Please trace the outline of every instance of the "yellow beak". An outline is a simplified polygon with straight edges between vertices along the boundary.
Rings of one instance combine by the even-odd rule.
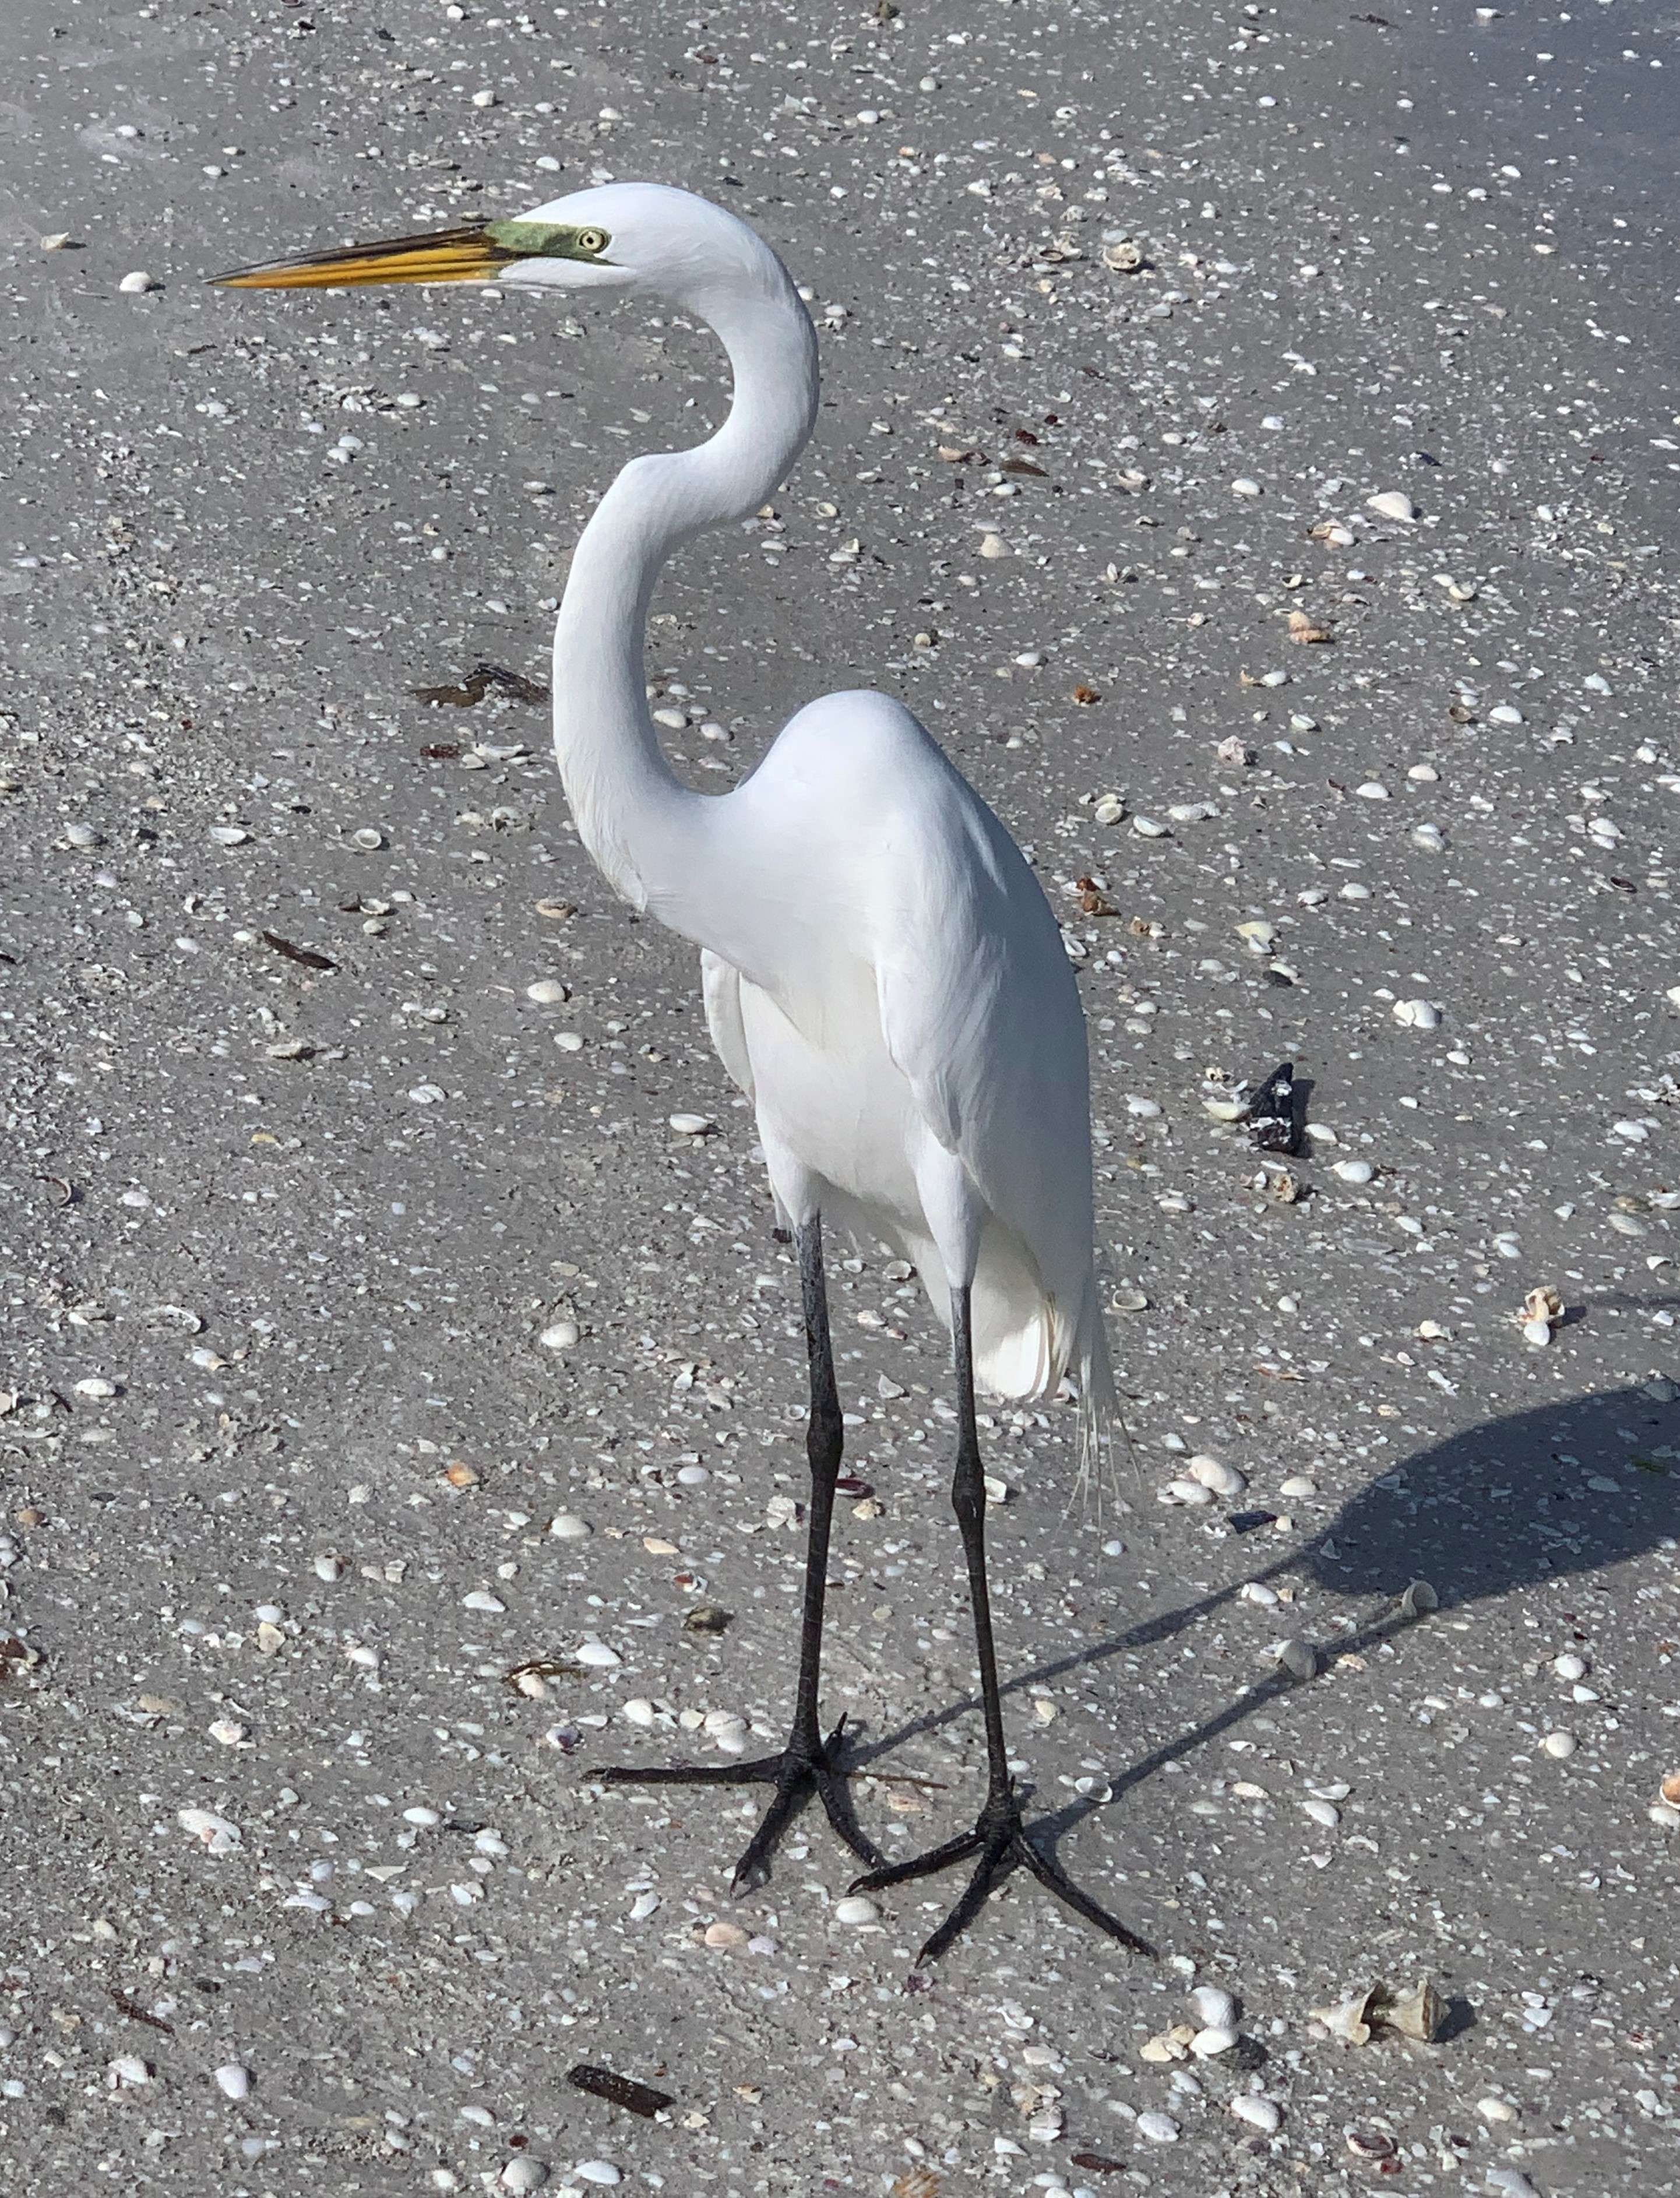
[[[224,288],[317,288],[489,281],[504,266],[526,255],[497,240],[487,225],[468,224],[434,232],[294,257],[223,273],[207,279]]]

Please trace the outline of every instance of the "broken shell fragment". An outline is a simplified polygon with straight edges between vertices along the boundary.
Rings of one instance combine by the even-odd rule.
[[[1391,1012],[1394,1020],[1405,1027],[1430,1031],[1439,1027],[1442,1018],[1439,1008],[1423,998],[1395,1002]]]
[[[1414,523],[1417,517],[1417,508],[1409,495],[1401,491],[1388,491],[1375,494],[1367,498],[1367,508],[1384,517],[1403,523]]]

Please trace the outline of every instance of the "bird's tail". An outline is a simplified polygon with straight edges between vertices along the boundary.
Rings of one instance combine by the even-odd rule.
[[[1120,1415],[1099,1283],[1095,1274],[1090,1276],[1071,1340],[1067,1366],[1078,1385],[1079,1435],[1078,1470],[1074,1492],[1087,1513],[1101,1523],[1105,1497],[1113,1509],[1119,1508],[1120,1491],[1116,1457],[1116,1441],[1130,1451],[1130,1438]]]

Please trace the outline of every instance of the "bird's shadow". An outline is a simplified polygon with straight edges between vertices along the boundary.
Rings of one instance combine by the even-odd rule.
[[[1003,1691],[1014,1694],[1175,1637],[1230,1604],[1248,1585],[1305,1580],[1336,1599],[1342,1618],[1333,1644],[1337,1654],[1370,1648],[1427,1616],[1407,1606],[1407,1589],[1426,1582],[1442,1611],[1497,1599],[1560,1578],[1599,1571],[1680,1538],[1680,1400],[1660,1401],[1644,1389],[1625,1388],[1542,1407],[1476,1426],[1391,1466],[1343,1505],[1326,1526],[1271,1564],[1241,1563],[1251,1544],[1235,1536],[1224,1546],[1235,1560],[1228,1582],[1150,1616],[1114,1637],[1081,1646],[1010,1678]],[[1051,1846],[1089,1814],[1118,1799],[1168,1764],[1189,1756],[1302,1683],[1280,1669],[1109,1778],[1109,1800],[1079,1800],[1052,1812],[1034,1826],[1035,1839]],[[972,1696],[916,1718],[854,1750],[851,1768],[862,1771],[915,1736],[941,1728],[978,1705]],[[999,1583],[993,1599],[1007,1610],[1008,1586]]]

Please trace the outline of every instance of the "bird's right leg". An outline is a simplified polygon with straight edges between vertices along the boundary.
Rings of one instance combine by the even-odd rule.
[[[857,1826],[837,1761],[845,1717],[825,1740],[819,1723],[818,1701],[829,1538],[843,1445],[843,1423],[834,1369],[819,1216],[796,1228],[810,1382],[807,1452],[811,1483],[796,1704],[788,1744],[778,1754],[734,1765],[610,1769],[602,1775],[608,1785],[769,1783],[775,1788],[771,1802],[733,1875],[735,1890],[747,1890],[763,1881],[776,1843],[808,1794],[814,1788],[834,1829],[854,1854],[877,1868],[885,1859]]]

